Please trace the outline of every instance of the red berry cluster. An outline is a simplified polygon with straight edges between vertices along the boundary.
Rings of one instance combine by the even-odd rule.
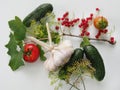
[[[62,16],[62,17],[57,18],[58,23],[61,25],[59,26],[60,25],[55,26],[55,29],[58,30],[60,29],[60,26],[68,27],[66,28],[75,27],[73,26],[78,25],[78,27],[79,27],[81,31],[80,35],[81,37],[86,36],[90,36],[90,31],[89,33],[88,29],[92,23],[93,25],[94,23],[94,19],[95,21],[94,14],[92,13],[87,17],[82,19],[78,18],[72,19],[72,21],[69,17],[69,12],[65,12]],[[95,36],[96,40],[99,39],[102,34],[106,34],[108,31],[109,30],[105,28],[103,29],[97,28],[98,31],[96,35]],[[110,42],[112,44],[116,43],[115,42],[115,41],[114,37],[109,37],[111,38],[107,41]],[[96,8],[96,12],[99,13],[100,9],[98,8]]]
[[[79,29],[80,27],[82,31],[80,35],[81,36],[89,36],[90,34],[91,33],[87,31],[87,30],[90,25],[90,23],[93,19],[93,14],[91,13],[89,17],[85,18],[82,19],[80,24],[79,25]]]
[[[98,39],[101,35],[101,34],[105,34],[109,31],[106,29],[102,30],[99,30],[96,36],[94,37]]]
[[[71,20],[68,18],[69,12],[67,12],[63,14],[62,18],[58,18],[58,21],[60,21],[62,26],[68,27],[72,27],[81,19],[78,18]]]

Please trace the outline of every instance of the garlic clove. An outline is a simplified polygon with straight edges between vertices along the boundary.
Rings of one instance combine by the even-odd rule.
[[[60,52],[64,55],[64,59],[62,61],[62,65],[63,65],[68,62],[71,56],[74,51],[74,49],[72,48],[64,48],[66,49],[61,49]]]
[[[61,66],[63,61],[65,57],[60,51],[61,50],[54,50],[53,53],[53,59],[54,57],[53,61],[55,66]]]
[[[73,47],[72,42],[69,40],[64,40],[63,42],[59,44],[58,48],[64,48],[69,47]]]
[[[72,48],[63,48],[65,49],[61,49],[57,50],[59,49],[55,50],[54,50],[53,54],[54,54],[53,56],[54,60],[53,58],[55,66],[61,66],[68,62],[69,60],[69,59],[74,51],[74,49]]]
[[[54,50],[52,50],[54,57],[53,55],[54,60],[54,64],[57,66],[61,66],[68,62],[69,60],[69,59],[74,51],[72,44],[73,43],[69,40],[67,40],[63,41],[63,42],[59,44],[59,46],[54,48]]]
[[[53,58],[51,57],[47,59],[44,63],[45,68],[49,71],[56,71],[57,69],[58,68],[54,65]]]

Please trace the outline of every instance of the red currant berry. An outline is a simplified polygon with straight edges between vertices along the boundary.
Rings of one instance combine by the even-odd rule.
[[[84,33],[81,33],[80,36],[84,36]]]
[[[65,25],[65,22],[62,22],[62,25]]]
[[[96,8],[96,11],[100,11],[100,9],[98,8]]]
[[[83,28],[82,33],[85,33],[86,31],[86,29],[84,29]]]
[[[82,24],[78,25],[79,28],[83,27],[82,26]]]
[[[110,41],[112,44],[116,42],[115,41],[114,37],[110,37]]]
[[[77,21],[77,19],[75,19],[74,18],[73,23],[76,23]]]
[[[104,33],[104,30],[99,30],[99,33]]]
[[[56,19],[59,21],[62,19],[60,18]]]
[[[92,14],[91,12],[90,17],[93,17],[93,13]]]
[[[82,23],[85,22],[85,19],[82,19]]]
[[[69,21],[69,18],[65,18],[65,21]]]
[[[58,30],[59,30],[59,26],[55,26],[55,29]]]
[[[91,34],[88,32],[86,32],[85,35],[88,36]]]
[[[78,21],[81,19],[77,18],[77,22]]]
[[[108,31],[106,28],[105,30],[102,31],[106,34]]]
[[[93,19],[91,18],[93,17],[89,17],[85,19],[88,21]]]
[[[64,15],[63,13],[63,18],[66,18],[67,17],[69,13],[67,11]]]
[[[114,37],[110,37],[110,40],[113,41],[114,39]]]
[[[101,30],[99,30],[98,35],[99,37],[101,34]]]
[[[61,18],[61,20],[64,20],[66,18]]]
[[[96,35],[95,38],[98,39],[99,37],[99,35]]]

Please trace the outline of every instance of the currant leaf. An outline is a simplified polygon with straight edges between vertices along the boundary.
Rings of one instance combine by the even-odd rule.
[[[16,53],[14,53],[11,57],[9,64],[9,65],[13,71],[14,71],[19,68],[19,67],[24,65],[24,63],[22,59],[23,55],[22,49],[21,51],[18,52],[17,50]],[[16,57],[17,57],[17,58],[16,59]]]
[[[19,67],[24,65],[24,63],[22,59],[23,57],[23,52],[22,48],[23,44],[21,43],[17,43],[17,41],[16,41],[14,36],[11,32],[9,38],[10,36],[10,39],[7,45],[5,45],[7,49],[8,47],[8,52],[7,52],[9,56],[10,54],[10,58],[9,65],[13,71],[19,68]],[[19,47],[19,51],[18,49]],[[17,49],[17,47],[18,47],[18,48]]]
[[[19,17],[17,17],[16,15],[15,20],[12,20],[8,22],[9,26],[11,30],[11,32],[12,30],[15,36],[15,39],[19,41],[23,40],[25,38],[26,34],[26,28],[22,22]]]

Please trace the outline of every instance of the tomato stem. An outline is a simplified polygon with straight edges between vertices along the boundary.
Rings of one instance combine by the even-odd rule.
[[[32,51],[32,49],[28,49],[25,53],[24,51],[24,54],[30,56]]]

